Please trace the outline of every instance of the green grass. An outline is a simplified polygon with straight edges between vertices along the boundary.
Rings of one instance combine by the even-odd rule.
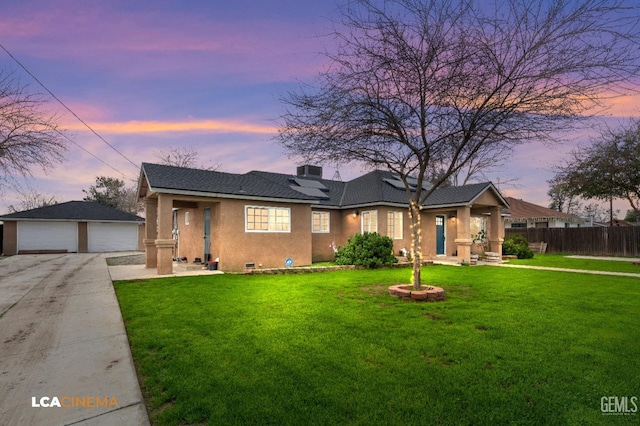
[[[640,412],[633,416],[604,416],[600,410],[602,396],[640,396],[640,326],[640,279],[488,267],[469,268],[434,266],[424,268],[423,281],[446,288],[448,301],[438,303],[417,303],[388,297],[386,286],[405,281],[410,272],[404,269],[269,276],[222,275],[119,282],[115,284],[147,406],[154,424],[239,424],[318,425],[501,424],[588,424],[637,423]]]
[[[531,259],[519,259],[509,260],[508,263],[525,265],[551,267],[585,270],[592,270],[612,272],[616,272],[635,273],[640,274],[640,266],[632,264],[632,260],[630,257],[629,261],[612,261],[592,259],[577,259],[566,257],[570,255],[556,254],[537,254]]]

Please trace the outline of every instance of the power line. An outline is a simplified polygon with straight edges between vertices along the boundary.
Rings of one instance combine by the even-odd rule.
[[[45,90],[61,105],[103,142],[122,157],[130,163],[138,170],[140,166],[136,164],[101,136],[88,124],[73,111],[50,90],[15,57],[0,43],[0,47],[30,76]],[[96,158],[99,158],[82,147],[81,148]],[[101,161],[113,169],[118,170],[109,165],[102,160]],[[73,141],[72,141],[75,145],[81,147]],[[69,138],[65,136],[69,141]]]
[[[96,155],[86,149],[73,140],[65,134],[60,132],[59,134],[61,135],[70,142],[90,155],[104,164],[123,176],[124,177],[127,175],[113,166],[112,166]]]

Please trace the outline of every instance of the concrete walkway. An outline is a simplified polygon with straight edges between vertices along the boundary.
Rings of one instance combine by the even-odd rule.
[[[598,275],[624,276],[629,277],[640,278],[640,273],[613,272],[607,271],[601,271],[577,269],[550,267],[511,264],[502,262],[498,263],[494,262],[479,261],[476,266],[481,266],[481,265],[502,267],[522,269],[547,270],[548,271],[565,272],[578,273]],[[635,261],[639,261],[640,259],[634,258],[605,257],[585,256],[579,256],[566,256],[569,258],[601,260],[618,261],[625,261],[630,262]],[[457,259],[452,258],[450,259],[438,259],[434,261],[434,264],[450,265],[457,266],[463,266],[457,263]]]
[[[564,272],[578,273],[598,275],[622,276],[640,278],[640,273],[632,273],[618,272],[602,271],[575,269],[548,267],[539,266],[519,265],[504,263],[492,263],[486,262],[482,264],[484,265],[513,268],[524,269],[547,270],[547,271]]]
[[[187,270],[183,268],[181,264],[174,263],[174,273],[169,275],[158,275],[156,269],[149,269],[145,268],[145,265],[123,265],[109,266],[108,269],[112,281],[161,278],[181,276],[193,276],[208,275],[223,274],[223,271],[212,271],[200,269],[194,270]]]
[[[134,367],[122,318],[103,254],[60,254],[56,255],[20,255],[0,260],[0,390],[0,423],[4,425],[148,425],[149,422]]]

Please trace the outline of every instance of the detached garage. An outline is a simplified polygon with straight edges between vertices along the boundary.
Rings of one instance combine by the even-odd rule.
[[[144,219],[138,216],[96,203],[81,201],[73,201],[1,216],[0,220],[4,221],[3,250],[6,255],[25,253],[86,252],[136,251],[140,249],[140,238],[143,234]]]

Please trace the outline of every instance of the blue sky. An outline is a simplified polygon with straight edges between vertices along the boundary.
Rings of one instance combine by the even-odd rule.
[[[310,82],[326,61],[319,53],[329,44],[330,18],[335,8],[335,2],[304,0],[260,1],[252,0],[220,1],[195,1],[5,0],[0,5],[0,43],[71,109],[134,163],[157,161],[153,152],[173,147],[191,147],[200,153],[204,165],[218,163],[221,171],[243,173],[254,169],[294,174],[296,162],[273,141],[281,108],[278,98],[301,82]],[[61,124],[68,129],[73,140],[105,162],[108,166],[71,144],[65,162],[46,174],[36,168],[28,184],[63,201],[82,199],[84,190],[93,184],[98,174],[134,180],[140,171],[89,131],[69,113],[53,100],[48,106],[59,114]],[[518,178],[517,186],[501,186],[504,193],[546,206],[547,180],[553,176],[551,166],[576,144],[586,140],[585,135],[577,135],[572,142],[551,147],[534,144],[520,147],[501,172],[488,175],[494,182]],[[7,54],[0,50],[0,70],[11,70],[34,91],[44,92]],[[627,97],[617,100],[610,114],[620,117],[638,115],[638,98]],[[339,172],[344,180],[360,175],[361,169],[342,167]],[[12,191],[4,191],[0,212],[16,201]],[[325,178],[332,178],[336,168],[325,164]]]

